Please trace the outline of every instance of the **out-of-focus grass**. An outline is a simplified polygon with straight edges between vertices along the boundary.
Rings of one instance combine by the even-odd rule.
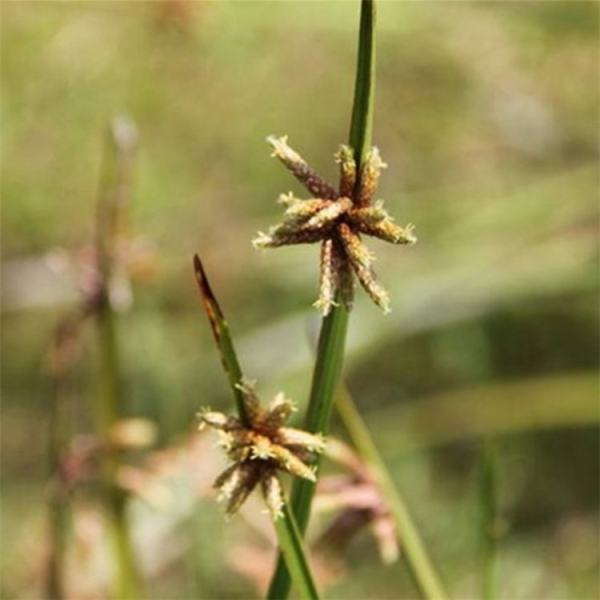
[[[415,222],[420,244],[408,250],[377,247],[380,277],[393,293],[393,314],[385,319],[361,297],[352,318],[347,376],[353,395],[366,415],[455,597],[471,597],[478,591],[475,474],[478,433],[499,434],[501,507],[512,526],[501,544],[500,595],[513,598],[595,597],[598,593],[596,521],[598,448],[593,373],[597,368],[598,218],[598,12],[595,3],[383,2],[379,6],[378,87],[374,136],[390,168],[382,179],[381,193],[400,222]],[[317,318],[309,308],[317,288],[316,248],[264,253],[251,252],[249,239],[276,216],[275,196],[289,185],[269,158],[264,135],[282,132],[330,178],[335,174],[332,152],[348,136],[358,6],[348,2],[66,3],[4,3],[2,31],[3,136],[2,191],[3,308],[2,317],[3,457],[5,532],[2,556],[4,595],[33,598],[40,586],[23,538],[38,536],[43,507],[45,390],[40,364],[53,324],[74,297],[70,272],[57,269],[57,246],[73,253],[91,237],[103,131],[110,116],[121,111],[133,116],[141,135],[133,204],[133,224],[157,249],[156,277],[137,287],[134,308],[122,318],[128,410],[157,420],[162,444],[183,438],[200,404],[224,405],[228,397],[197,302],[190,265],[192,252],[201,251],[239,341],[241,358],[267,394],[282,387],[302,404],[307,396],[311,355],[303,339]],[[156,597],[247,597],[249,588],[242,578],[223,578],[226,561],[206,553],[206,540],[223,531],[218,510],[201,505],[190,555],[157,578]],[[405,597],[413,593],[403,568],[379,568],[365,536],[348,549],[353,577],[331,590],[332,597]],[[82,430],[90,423],[85,407],[95,390],[95,373],[89,352],[76,377],[82,399],[73,419]],[[234,524],[230,540],[247,536]],[[548,428],[535,430],[541,414]]]

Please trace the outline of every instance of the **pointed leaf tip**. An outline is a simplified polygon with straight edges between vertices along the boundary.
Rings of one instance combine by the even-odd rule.
[[[193,260],[194,269],[197,281],[202,297],[203,303],[215,335],[217,336],[220,329],[220,323],[223,319],[223,314],[212,290],[202,263],[198,255],[195,253]]]
[[[212,290],[202,263],[198,255],[194,255],[193,262],[195,274],[202,300],[222,363],[229,380],[235,399],[239,418],[245,425],[248,421],[243,393],[235,386],[242,380],[243,376],[226,320],[218,302]]]

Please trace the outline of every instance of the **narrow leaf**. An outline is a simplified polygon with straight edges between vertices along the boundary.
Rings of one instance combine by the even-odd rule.
[[[240,419],[248,423],[243,394],[243,375],[230,333],[228,324],[211,287],[202,263],[199,257],[195,255],[193,261],[195,274],[203,302],[224,369],[229,379]],[[303,545],[299,529],[293,514],[284,502],[282,509],[282,517],[275,520],[275,527],[277,534],[280,548],[290,569],[291,577],[302,599],[315,600],[319,598]]]
[[[218,349],[223,367],[228,377],[234,397],[238,414],[243,421],[248,424],[247,416],[242,391],[240,387],[243,379],[242,372],[231,337],[228,324],[210,285],[200,258],[195,254],[193,261],[196,278],[205,310],[209,321],[215,342]]]

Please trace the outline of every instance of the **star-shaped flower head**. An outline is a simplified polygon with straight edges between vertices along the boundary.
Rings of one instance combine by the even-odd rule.
[[[296,199],[292,193],[280,195],[279,202],[287,207],[284,222],[271,228],[267,234],[260,232],[253,242],[254,246],[264,248],[306,243],[321,242],[320,281],[320,295],[315,305],[326,316],[335,304],[337,293],[347,309],[352,307],[354,288],[354,274],[373,301],[385,312],[389,312],[389,296],[376,279],[372,265],[374,257],[361,240],[361,234],[369,235],[394,244],[411,244],[416,241],[411,224],[403,227],[396,224],[384,208],[382,200],[374,201],[381,170],[387,166],[381,159],[378,149],[374,147],[367,153],[359,178],[352,148],[343,144],[336,156],[341,171],[339,192],[322,179],[304,160],[301,156],[288,146],[286,137],[277,138],[272,136],[267,138],[273,149],[273,156],[277,157],[307,189],[313,197],[307,200]]]
[[[260,483],[265,501],[273,520],[281,516],[284,502],[282,488],[277,473],[281,471],[313,481],[317,480],[313,469],[306,464],[314,453],[323,452],[325,445],[322,435],[314,435],[299,429],[283,426],[295,409],[293,403],[281,393],[277,394],[267,409],[261,407],[251,382],[243,381],[237,386],[242,393],[245,410],[246,423],[235,417],[229,417],[218,411],[204,410],[200,413],[201,429],[205,424],[217,430],[221,438],[220,443],[233,463],[216,480],[214,485],[220,492],[220,498],[227,501],[227,512],[230,516],[238,510],[255,487]]]

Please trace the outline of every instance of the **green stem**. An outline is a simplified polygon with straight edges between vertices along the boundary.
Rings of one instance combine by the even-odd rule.
[[[109,449],[104,457],[102,466],[105,500],[110,516],[110,526],[111,538],[116,559],[116,573],[114,591],[116,600],[130,600],[140,596],[137,570],[134,558],[134,553],[130,537],[126,510],[127,498],[125,492],[118,487],[117,477],[120,461],[118,454],[113,450]],[[118,348],[116,334],[115,316],[106,300],[97,312],[97,324],[100,371],[100,387],[99,404],[97,408],[101,437],[106,440],[110,431],[120,416],[122,395]]]
[[[447,597],[426,550],[422,540],[403,499],[397,489],[380,455],[368,429],[350,395],[341,385],[336,394],[336,408],[356,450],[368,464],[389,505],[401,542],[403,551],[412,576],[423,597],[432,600],[442,600]]]
[[[371,147],[374,105],[375,77],[375,9],[374,0],[362,0],[359,34],[359,43],[353,105],[349,138],[349,144],[354,149],[358,174],[365,158]]]
[[[244,377],[229,330],[228,324],[212,290],[201,261],[197,255],[194,258],[194,268],[204,307],[207,314],[224,369],[228,376],[235,399],[239,416],[243,422],[248,423],[243,400],[238,386]],[[285,557],[286,562],[290,565],[291,579],[303,600],[318,600],[318,593],[305,551],[297,522],[286,502],[282,508],[283,514],[281,518],[276,519],[274,523],[280,547]]]
[[[480,479],[481,532],[482,558],[482,599],[487,600],[494,600],[497,596],[497,563],[499,528],[499,521],[497,501],[497,493],[498,477],[496,443],[491,439],[486,439],[483,443],[481,458]]]
[[[286,502],[283,509],[283,517],[276,520],[275,523],[279,544],[281,551],[286,560],[286,564],[290,566],[291,577],[295,584],[302,598],[313,600],[317,600],[319,596],[311,575],[310,569],[305,559],[306,554],[304,548],[302,537],[295,519]]]
[[[48,507],[48,513],[50,532],[50,554],[48,562],[46,581],[46,596],[52,600],[62,600],[65,596],[64,584],[65,558],[68,528],[68,492],[61,473],[61,460],[67,444],[67,435],[64,414],[66,399],[64,376],[58,375],[53,377],[49,426],[48,453],[50,476]]]
[[[323,320],[321,328],[305,425],[305,429],[311,432],[328,433],[332,410],[334,393],[341,374],[348,321],[348,313],[341,302]],[[354,149],[357,173],[360,173],[363,161],[371,146],[375,80],[375,11],[374,0],[362,0],[354,98],[349,139],[349,143]],[[306,531],[316,484],[305,480],[296,480],[292,488],[291,505],[302,535]],[[290,578],[284,556],[280,553],[267,596],[268,600],[280,600],[288,597],[290,589]],[[319,468],[320,462],[318,458],[315,466]]]
[[[319,339],[318,353],[313,376],[313,381],[305,425],[306,430],[312,432],[320,432],[325,435],[328,431],[333,404],[332,399],[341,372],[348,317],[348,312],[340,306],[333,309],[329,315],[324,318]],[[312,500],[316,484],[307,480],[296,479],[292,485],[291,503],[301,534],[305,532],[309,519]],[[268,600],[278,600],[286,598],[289,594],[291,581],[284,555],[280,553],[267,596]],[[317,457],[315,467],[319,468],[321,459]]]
[[[68,527],[68,508],[66,500],[59,496],[60,491],[56,491],[56,495],[49,500],[50,537],[51,551],[48,563],[48,570],[46,582],[46,591],[47,597],[51,600],[61,600],[65,597],[64,582],[64,570]]]
[[[100,439],[107,440],[112,429],[121,416],[124,400],[121,375],[116,316],[110,300],[110,285],[118,250],[117,245],[124,228],[126,204],[128,200],[133,153],[135,148],[136,136],[134,126],[124,119],[115,119],[109,129],[105,149],[103,170],[99,190],[96,239],[96,247],[98,266],[101,283],[95,305],[95,317],[97,329],[99,372],[99,391],[97,408],[98,432]],[[139,581],[129,530],[127,515],[127,496],[117,483],[117,475],[120,464],[120,455],[109,447],[103,459],[102,469],[105,500],[110,516],[110,530],[116,560],[115,597],[119,600],[130,600],[140,596]]]

